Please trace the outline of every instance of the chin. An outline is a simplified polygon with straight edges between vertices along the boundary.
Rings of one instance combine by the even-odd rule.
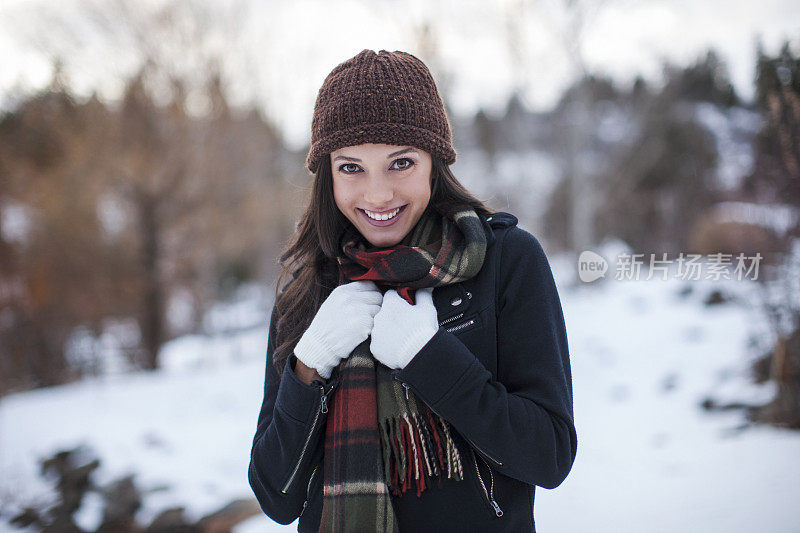
[[[402,242],[404,235],[378,235],[377,232],[362,233],[362,235],[374,246],[384,248],[394,246]]]
[[[402,237],[397,239],[384,240],[374,241],[370,239],[366,239],[375,247],[380,248],[387,248],[395,246],[399,244],[402,240]]]

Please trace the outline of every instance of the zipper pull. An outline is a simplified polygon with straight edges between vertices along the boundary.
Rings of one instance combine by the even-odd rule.
[[[298,517],[302,515],[305,511],[309,503],[308,500],[305,500],[303,504],[303,507]]]
[[[495,511],[497,517],[501,517],[503,514],[503,512],[497,503],[493,498],[490,502]]]
[[[320,390],[322,391],[321,402],[321,411],[323,414],[328,412],[327,399],[327,395],[326,395],[324,386],[320,385]]]
[[[405,395],[407,400],[409,399],[409,395],[408,394],[409,390],[409,386],[407,383],[403,382],[402,385],[405,389]]]

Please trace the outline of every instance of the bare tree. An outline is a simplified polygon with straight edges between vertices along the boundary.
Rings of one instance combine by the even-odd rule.
[[[132,352],[137,362],[145,368],[157,368],[159,348],[179,330],[169,321],[169,303],[178,290],[191,295],[194,313],[191,331],[202,327],[202,310],[223,291],[223,280],[266,274],[275,247],[292,224],[279,173],[287,167],[287,156],[278,133],[254,110],[232,110],[227,102],[223,69],[226,58],[212,36],[227,35],[234,43],[238,26],[233,18],[222,17],[199,2],[163,4],[152,11],[137,10],[131,1],[117,0],[112,4],[87,1],[81,14],[115,45],[142,59],[140,71],[125,82],[123,100],[106,105],[95,98],[85,105],[67,105],[60,123],[52,102],[66,96],[66,90],[46,90],[41,106],[30,108],[38,119],[10,129],[9,138],[25,139],[31,130],[47,139],[56,138],[59,142],[29,144],[34,148],[43,147],[40,154],[17,153],[11,171],[20,186],[20,197],[32,205],[57,186],[65,188],[49,195],[46,213],[72,212],[83,206],[88,221],[55,221],[54,228],[64,231],[76,229],[75,236],[92,255],[67,240],[69,250],[82,260],[72,269],[61,268],[64,275],[56,285],[85,291],[89,282],[107,289],[109,307],[95,304],[106,299],[88,295],[81,300],[98,323],[103,316],[135,315],[141,334],[141,348]],[[83,315],[58,313],[57,308],[51,315],[62,321],[62,337],[46,339],[51,352],[63,353],[63,343]],[[110,200],[114,216],[123,220],[113,235],[107,235],[97,214],[105,200]],[[31,43],[47,55],[58,45],[68,49],[76,44],[63,34],[55,41],[42,36]],[[29,324],[53,331],[52,323],[37,315],[30,315]],[[46,173],[44,166],[30,167],[30,159],[40,156],[44,165],[51,161],[58,172]],[[41,180],[33,190],[25,180],[26,173]],[[44,240],[42,250],[58,250]],[[80,128],[66,120],[75,116]],[[27,345],[19,353],[36,351]],[[39,189],[38,197],[25,197]],[[61,27],[75,22],[63,19]],[[109,276],[96,275],[100,268]],[[72,201],[71,211],[62,207]]]

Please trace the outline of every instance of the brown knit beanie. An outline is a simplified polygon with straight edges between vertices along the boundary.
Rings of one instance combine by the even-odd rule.
[[[443,103],[431,74],[425,64],[418,58],[406,52],[381,50],[377,53],[366,48],[354,57],[336,66],[328,75],[318,93],[313,116],[311,144],[306,163],[312,173],[316,172],[321,158],[340,148],[365,143],[380,143],[414,146],[442,159],[448,165],[456,161],[456,153],[451,143],[451,130]]]

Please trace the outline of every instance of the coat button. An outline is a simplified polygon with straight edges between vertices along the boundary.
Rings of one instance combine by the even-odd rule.
[[[453,297],[450,302],[452,306],[457,306],[461,304],[463,302],[462,301],[461,297],[457,296],[455,297]]]

